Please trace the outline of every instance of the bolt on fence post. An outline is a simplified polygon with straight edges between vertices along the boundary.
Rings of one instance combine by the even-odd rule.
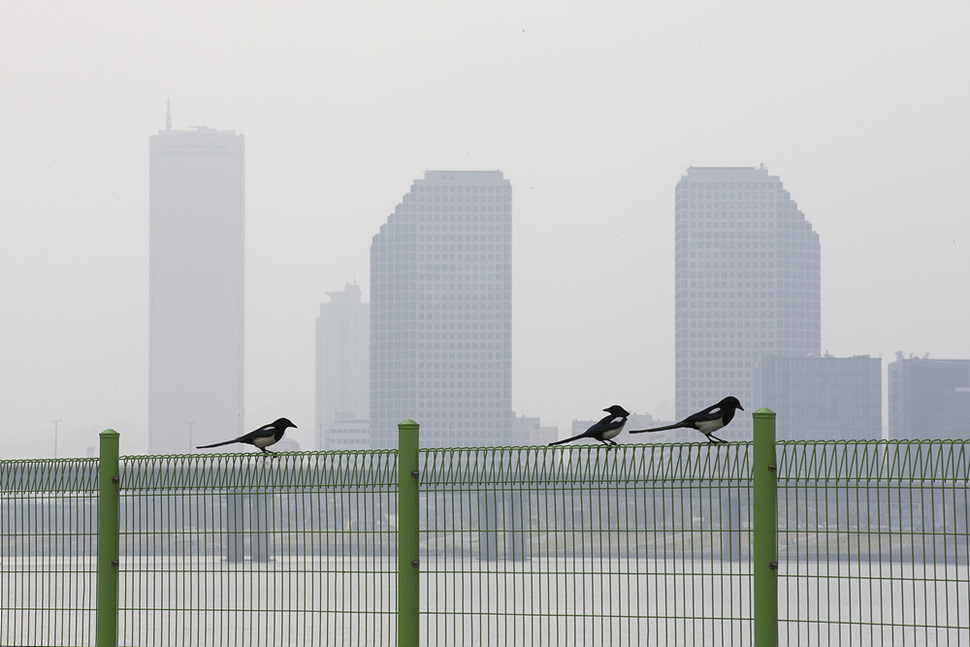
[[[753,468],[752,547],[754,615],[754,647],[778,647],[778,579],[777,534],[777,470],[775,422],[776,413],[766,408],[753,412]]]
[[[110,428],[100,433],[99,467],[98,472],[99,487],[98,504],[97,572],[96,637],[96,647],[117,647],[119,555],[120,538],[119,513],[120,502],[119,487],[119,433]]]
[[[419,424],[409,419],[399,424],[398,475],[399,479],[398,502],[398,609],[397,626],[399,647],[418,647],[420,631],[419,624],[420,575],[419,564],[419,480],[418,468]]]

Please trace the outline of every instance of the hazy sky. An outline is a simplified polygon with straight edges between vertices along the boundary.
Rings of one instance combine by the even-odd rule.
[[[307,446],[313,422],[314,321],[326,293],[357,280],[367,300],[370,240],[416,178],[429,169],[501,169],[513,185],[513,403],[516,411],[562,427],[616,402],[635,412],[673,415],[673,188],[688,166],[764,165],[780,177],[820,236],[822,249],[822,346],[834,355],[870,354],[891,361],[896,350],[939,357],[970,357],[970,7],[966,2],[799,3],[763,2],[398,2],[230,3],[26,2],[5,0],[0,10],[0,457],[50,456],[58,418],[60,455],[84,455],[106,426],[122,431],[122,453],[143,452],[147,420],[148,138],[164,126],[166,98],[171,97],[174,128],[204,125],[245,134],[247,222],[246,416],[248,429],[284,415],[309,433],[293,435]]]

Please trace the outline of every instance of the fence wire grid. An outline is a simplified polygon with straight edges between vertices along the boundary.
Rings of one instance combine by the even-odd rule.
[[[751,631],[750,567],[746,560],[749,546],[749,444],[736,443],[712,451],[698,444],[618,446],[609,450],[596,446],[421,450],[422,546],[423,641],[430,645],[740,644]]]
[[[779,443],[778,508],[780,644],[801,645],[964,645],[970,640],[970,525],[967,513],[970,505],[970,443],[963,441],[803,441]]]
[[[203,455],[125,458],[122,462],[120,611],[121,643],[125,645],[296,645],[391,644],[396,632],[396,537],[395,524],[397,483],[396,452]]]
[[[752,644],[752,442],[721,444],[691,443],[649,445],[419,449],[420,642],[429,645],[671,645]],[[348,645],[396,644],[398,567],[398,453],[393,451],[121,457],[120,467],[119,645]],[[970,441],[795,441],[777,443],[778,632],[780,645],[963,645],[970,641]],[[94,645],[98,491],[98,460],[0,461],[0,644]]]
[[[93,645],[95,639],[98,470],[98,459],[54,459],[52,460],[0,461],[0,645]]]

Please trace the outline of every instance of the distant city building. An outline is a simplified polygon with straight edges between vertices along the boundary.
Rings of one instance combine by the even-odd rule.
[[[558,428],[541,425],[540,418],[536,417],[517,416],[513,422],[513,438],[511,442],[514,445],[546,445],[556,440],[558,436]]]
[[[500,171],[430,171],[414,185],[374,237],[371,248],[370,420],[372,445],[376,448],[397,447],[397,424],[411,418],[421,425],[421,443],[425,446],[465,446],[509,444],[512,440],[511,377],[511,186]]]
[[[365,449],[369,447],[369,432],[366,425],[369,415],[369,304],[362,303],[360,286],[348,283],[343,291],[327,292],[331,302],[321,304],[316,326],[316,443],[317,449]],[[364,422],[356,440],[352,440],[354,426],[346,423],[351,420]]]
[[[149,233],[150,259],[149,309],[149,452],[156,454],[189,452],[193,446],[243,434],[244,311],[244,137],[233,132],[200,127],[189,131],[165,130],[150,138]]]
[[[890,439],[954,439],[967,440],[970,435],[970,359],[948,359],[904,358],[902,353],[897,353],[896,361],[888,365],[888,393],[889,425],[888,430]]]
[[[882,408],[881,359],[864,356],[846,358],[824,357],[787,357],[771,355],[761,357],[755,399],[758,407],[767,407],[776,413],[776,437],[781,440],[808,440],[879,439],[882,435]]]
[[[677,420],[710,406],[729,394],[738,397],[745,408],[721,435],[729,439],[750,437],[751,412],[761,405],[755,401],[755,371],[761,356],[769,354],[796,356],[820,355],[820,247],[818,237],[779,179],[762,168],[691,167],[678,183],[675,195],[675,372],[676,416]]]
[[[325,431],[323,450],[363,450],[370,449],[369,420],[359,418],[352,413],[338,411],[326,426]]]

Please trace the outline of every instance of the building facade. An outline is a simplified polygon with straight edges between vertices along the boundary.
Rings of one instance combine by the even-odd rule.
[[[348,283],[343,291],[327,292],[330,302],[321,304],[316,326],[316,446],[319,450],[342,449],[369,449],[369,430],[367,424],[369,413],[369,304],[362,302],[360,286]]]
[[[370,393],[371,444],[376,448],[397,447],[397,424],[408,418],[420,423],[423,446],[468,446],[506,444],[511,438],[513,414],[511,408],[511,261],[512,187],[500,171],[430,171],[412,184],[411,189],[373,238],[371,249]]]
[[[770,353],[791,356],[820,355],[820,240],[779,179],[762,167],[691,167],[677,184],[675,195],[675,331],[676,417],[680,419],[733,394],[746,408],[722,434],[726,438],[748,437],[751,427],[750,410],[761,405],[755,401],[755,371],[761,357]]]
[[[882,378],[881,359],[865,356],[838,358],[829,356],[817,357],[789,357],[770,355],[761,358],[757,376],[756,401],[758,407],[767,407],[776,413],[776,435],[779,440],[846,440],[853,439],[876,440],[882,437]]]
[[[149,453],[188,453],[196,445],[243,434],[244,306],[244,137],[233,132],[202,127],[189,131],[165,130],[150,138],[149,437]]]
[[[967,440],[970,436],[970,359],[949,359],[905,358],[902,353],[897,353],[896,361],[888,365],[888,401],[889,421],[888,430],[890,439],[946,439]]]

